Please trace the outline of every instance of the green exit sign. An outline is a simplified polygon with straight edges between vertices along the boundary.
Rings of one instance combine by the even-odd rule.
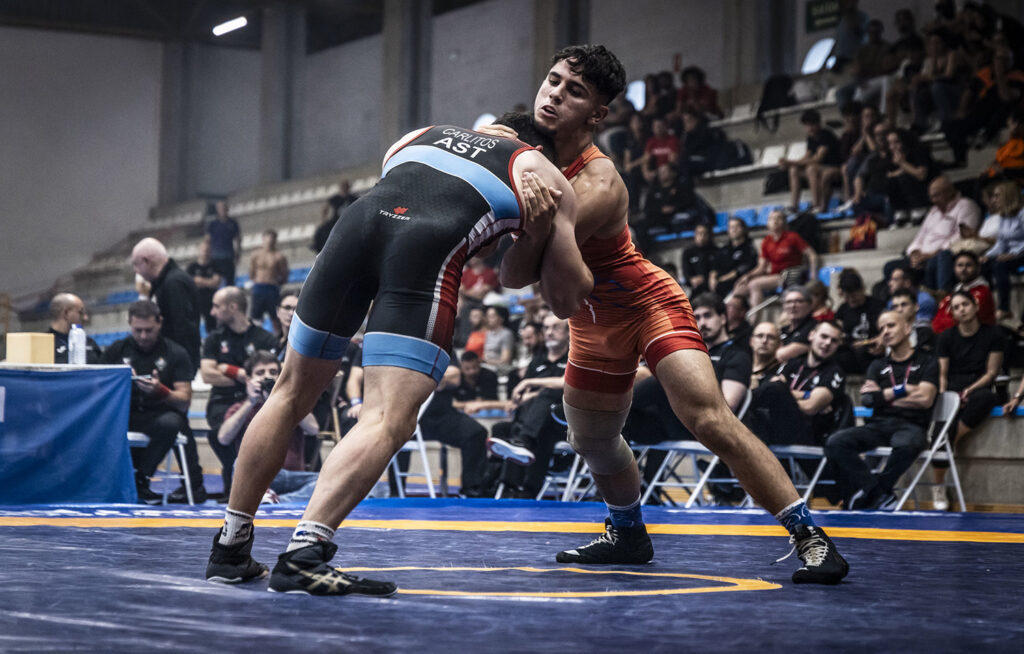
[[[835,28],[839,21],[840,15],[840,0],[808,0],[806,6],[805,22],[806,32],[808,33]]]

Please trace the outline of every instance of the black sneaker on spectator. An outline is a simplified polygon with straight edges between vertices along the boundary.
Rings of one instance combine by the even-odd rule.
[[[206,577],[207,581],[231,584],[236,584],[265,577],[268,573],[268,567],[254,560],[251,555],[254,536],[252,531],[247,541],[230,546],[224,546],[219,543],[220,531],[214,537],[213,544],[206,571]]]
[[[152,505],[156,505],[161,503],[163,499],[162,495],[154,492],[151,490],[148,478],[140,477],[136,476],[136,488],[139,501],[141,504]]]
[[[500,438],[492,437],[487,438],[487,447],[489,452],[495,456],[504,459],[521,466],[529,466],[533,464],[535,460],[535,456],[533,452],[525,446],[518,444]]]
[[[790,541],[804,565],[793,574],[792,581],[797,584],[809,583],[824,584],[837,584],[849,573],[849,565],[836,549],[834,544],[820,527],[799,525],[795,534],[790,536]]]
[[[168,496],[168,503],[184,504],[188,504],[188,498],[185,487],[183,483]],[[195,504],[202,504],[209,498],[204,486],[198,486],[192,490],[193,496],[193,500]]]
[[[394,583],[366,579],[337,570],[328,564],[337,550],[337,544],[326,542],[321,542],[281,554],[271,575],[268,590],[274,592],[315,595],[337,595],[360,594],[378,597],[391,597],[397,592],[397,587]]]
[[[587,545],[574,549],[559,552],[556,556],[556,562],[563,563],[603,564],[645,564],[653,559],[653,547],[644,524],[629,528],[617,528],[612,525],[610,519],[605,519],[605,533]]]

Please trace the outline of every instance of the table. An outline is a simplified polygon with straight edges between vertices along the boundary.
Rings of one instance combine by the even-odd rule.
[[[0,504],[73,503],[102,503],[137,502],[132,464],[127,439],[132,370],[127,366],[95,366],[0,364]]]

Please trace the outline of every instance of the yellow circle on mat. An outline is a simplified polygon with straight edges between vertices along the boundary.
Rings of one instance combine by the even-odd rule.
[[[492,572],[515,571],[536,573],[567,572],[588,575],[624,575],[628,576],[691,579],[716,582],[729,585],[640,590],[568,591],[513,592],[501,591],[472,591],[399,588],[398,594],[472,597],[477,596],[496,597],[561,598],[637,597],[702,593],[765,590],[780,589],[781,585],[757,579],[748,579],[679,573],[643,572],[616,570],[594,570],[569,567],[559,568],[511,567],[434,567],[403,566],[383,568],[356,567],[336,569],[346,572],[436,571],[457,572]]]

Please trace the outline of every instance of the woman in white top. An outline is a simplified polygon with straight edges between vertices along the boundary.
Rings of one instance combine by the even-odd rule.
[[[1016,182],[1004,181],[995,186],[992,196],[992,211],[1000,216],[998,235],[995,243],[980,259],[989,276],[994,279],[997,293],[997,320],[1002,320],[1010,317],[1010,275],[1016,273],[1024,264],[1024,209],[1022,205],[1020,188]]]

